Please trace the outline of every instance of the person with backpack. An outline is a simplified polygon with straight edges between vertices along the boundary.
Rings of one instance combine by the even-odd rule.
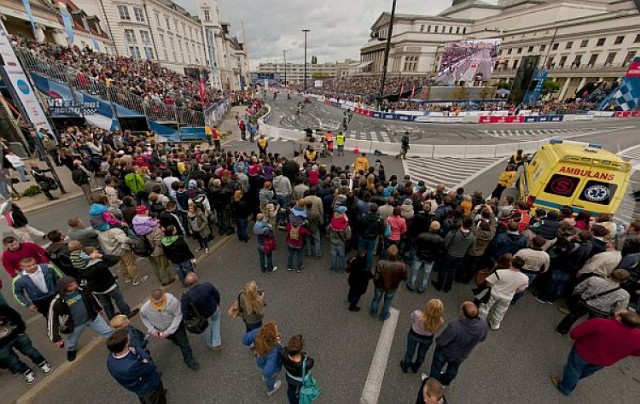
[[[286,374],[285,378],[288,384],[287,395],[290,404],[298,404],[301,400],[301,388],[303,387],[305,380],[309,377],[311,369],[314,367],[315,361],[304,352],[304,340],[302,334],[298,334],[291,337],[282,351],[283,366],[285,370]]]
[[[133,286],[137,286],[149,279],[147,275],[142,276],[139,271],[131,245],[132,241],[122,229],[113,227],[104,231],[100,231],[98,237],[101,249],[105,255],[107,255],[119,257],[120,273],[121,279],[126,283],[132,283]]]
[[[46,172],[52,171],[48,169],[43,169],[39,168],[38,164],[34,162],[35,163],[30,163],[31,170],[31,174],[34,178],[42,191],[49,200],[58,200],[59,198],[53,196],[50,191],[53,190],[58,189],[58,185],[55,180],[46,176]]]
[[[297,255],[296,263],[297,263],[296,269],[298,273],[301,273],[304,267],[303,266],[304,247],[306,238],[311,232],[306,225],[306,220],[304,225],[295,225],[290,222],[286,225],[285,229],[287,234],[286,241],[288,249],[287,264],[287,271],[293,271],[293,260],[295,255]]]
[[[329,235],[331,243],[331,263],[330,267],[332,273],[343,273],[345,269],[346,259],[345,251],[347,243],[351,237],[351,230],[346,213],[348,208],[340,205],[335,207],[329,227]]]
[[[89,209],[90,223],[91,227],[98,231],[104,231],[110,228],[115,227],[125,229],[128,225],[128,223],[117,219],[115,216],[113,211],[108,207],[108,199],[106,195],[96,195],[93,199],[93,203]]]
[[[7,224],[13,231],[16,236],[22,241],[28,242],[32,241],[30,234],[45,239],[47,234],[29,225],[29,222],[26,216],[18,205],[9,201],[4,201],[0,206],[0,210],[6,220]]]
[[[175,277],[170,273],[170,263],[164,254],[161,241],[164,236],[164,232],[160,226],[159,221],[148,216],[148,208],[144,205],[139,205],[135,208],[137,213],[133,220],[133,224],[136,235],[142,238],[141,248],[139,249],[133,244],[133,250],[136,255],[148,258],[149,262],[156,277],[164,287],[175,281]]]
[[[57,280],[65,276],[55,265],[38,263],[33,257],[26,257],[19,260],[21,272],[13,279],[12,286],[13,294],[16,300],[21,306],[26,307],[33,313],[38,312],[48,319],[49,311],[49,307],[51,302],[57,294]]]
[[[195,257],[185,239],[184,236],[178,234],[175,226],[171,225],[164,230],[164,236],[161,240],[162,250],[167,259],[172,263],[180,281],[184,285],[185,283],[185,278],[187,274],[194,271]]]
[[[72,180],[76,185],[80,187],[88,203],[90,204],[92,203],[91,184],[90,178],[88,173],[86,169],[82,165],[82,161],[76,160],[73,164],[72,176]]]

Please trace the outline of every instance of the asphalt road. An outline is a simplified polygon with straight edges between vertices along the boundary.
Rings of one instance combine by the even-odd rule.
[[[443,124],[402,122],[383,120],[354,114],[353,118],[348,127],[347,134],[351,139],[370,140],[399,143],[403,134],[408,131],[412,143],[421,144],[495,144],[537,140],[553,137],[569,137],[592,133],[607,133],[612,130],[637,134],[640,127],[640,119],[597,119],[589,121],[578,121],[558,123],[518,124],[493,125],[487,124]],[[296,114],[298,104],[303,98],[298,95],[292,95],[292,99],[288,100],[285,93],[279,93],[274,101],[272,92],[267,94],[267,103],[272,107],[272,116],[268,124],[291,129],[303,129],[307,128],[337,131],[341,128],[344,110],[315,101],[310,104],[305,104],[304,112],[300,115]]]
[[[345,275],[332,275],[328,268],[328,240],[322,239],[324,257],[320,260],[306,260],[304,272],[286,272],[283,232],[278,232],[278,247],[273,261],[280,267],[275,273],[263,274],[258,271],[254,240],[244,245],[231,236],[221,247],[199,261],[197,269],[203,279],[212,282],[221,292],[223,314],[245,281],[256,280],[267,297],[266,319],[277,320],[285,341],[295,333],[303,333],[306,343],[306,350],[317,362],[314,372],[322,392],[318,403],[358,403],[367,377],[382,325],[381,321],[369,317],[365,310],[359,313],[348,312],[346,298],[348,288]],[[640,389],[640,362],[636,359],[628,359],[600,372],[581,383],[571,399],[563,397],[549,384],[549,375],[560,373],[571,345],[569,339],[556,336],[553,328],[563,316],[553,306],[538,304],[528,294],[518,305],[511,307],[500,330],[491,333],[462,366],[458,377],[446,392],[450,403],[522,402],[527,403],[635,403]],[[217,352],[207,351],[200,336],[189,336],[195,355],[203,367],[195,373],[183,365],[177,348],[166,342],[151,341],[149,348],[161,371],[170,402],[219,403],[287,402],[284,390],[268,399],[252,354],[239,343],[244,329],[241,321],[222,315],[223,351]],[[38,375],[39,381],[30,388],[4,371],[0,377],[0,385],[4,402],[9,402],[31,389],[36,389],[32,403],[138,402],[135,397],[117,385],[107,374],[105,363],[107,353],[101,343],[93,349],[84,349],[93,337],[89,330],[80,346],[79,357],[71,366],[65,365],[64,353],[56,349],[46,339],[43,320],[35,317],[28,330],[35,344],[57,368],[48,376]],[[443,299],[447,321],[457,317],[460,303],[471,296],[468,286],[455,285],[451,293],[443,294],[429,288],[425,294],[417,295],[401,286],[393,303],[399,314],[378,403],[413,403],[420,383],[419,374],[404,374],[397,365],[404,352],[411,311],[422,307],[430,297]],[[62,226],[68,217],[86,212],[86,203],[79,199],[66,204],[29,214],[33,225],[44,230]],[[123,286],[126,298],[133,305],[141,303],[158,282],[152,278],[141,287]],[[637,136],[616,134],[593,137],[614,149],[628,147],[637,142]],[[488,194],[495,184],[496,173],[489,171],[466,186],[470,189],[484,189]],[[402,171],[400,163],[389,157],[382,157],[388,175]],[[271,145],[274,152],[290,153],[286,142]],[[10,301],[7,276],[3,272],[4,296]],[[372,296],[371,287],[360,303],[365,309]],[[180,297],[183,289],[173,284],[168,290]],[[421,371],[428,370],[433,349],[431,348]],[[253,145],[232,143],[231,147],[251,149]],[[353,155],[335,162],[344,165],[352,161]],[[150,271],[143,259],[143,271]]]

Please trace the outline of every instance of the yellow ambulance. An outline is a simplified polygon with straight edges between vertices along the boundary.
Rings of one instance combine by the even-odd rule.
[[[571,206],[575,213],[584,209],[594,215],[601,213],[615,214],[624,197],[631,174],[631,165],[610,151],[603,149],[598,144],[552,139],[548,144],[544,144],[534,155],[525,162],[524,171],[520,176],[517,185],[520,198],[527,202],[529,206],[542,208],[546,210],[557,210],[563,206]]]

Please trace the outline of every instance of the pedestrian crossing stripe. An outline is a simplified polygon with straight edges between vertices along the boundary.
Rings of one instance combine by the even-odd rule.
[[[555,135],[566,134],[575,134],[578,132],[582,132],[587,133],[596,129],[591,128],[568,128],[564,129],[518,129],[482,130],[483,133],[488,136],[501,138],[508,137],[535,136]]]
[[[448,189],[462,182],[482,170],[502,159],[496,158],[463,159],[451,158],[409,158],[404,161],[407,173],[413,181],[424,181],[428,188],[434,189],[438,183],[444,183]]]

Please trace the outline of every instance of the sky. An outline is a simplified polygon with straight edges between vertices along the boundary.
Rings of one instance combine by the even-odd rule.
[[[341,61],[347,58],[359,60],[359,49],[368,40],[371,26],[383,11],[391,12],[392,0],[218,0],[222,21],[231,23],[231,33],[242,41],[242,21],[244,24],[252,70],[257,67],[258,62],[283,61],[283,50],[287,50],[287,62],[302,62],[304,58],[304,35],[301,29],[310,29],[307,39],[307,61],[313,55],[318,56],[318,63]],[[397,0],[396,13],[435,15],[446,8],[451,4],[451,0]],[[196,15],[195,0],[173,0]]]

